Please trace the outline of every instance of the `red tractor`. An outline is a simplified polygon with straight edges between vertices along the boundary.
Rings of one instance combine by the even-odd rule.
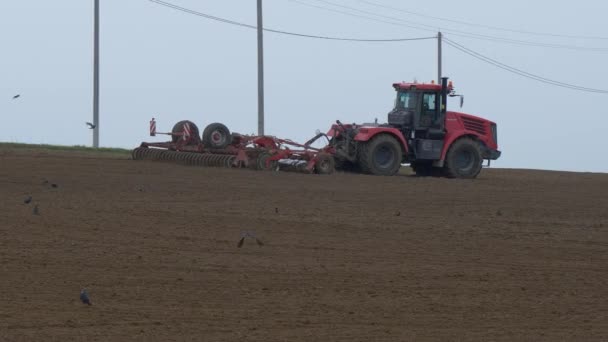
[[[497,143],[497,124],[476,116],[446,110],[447,97],[460,96],[462,106],[462,96],[455,94],[451,83],[444,77],[440,84],[396,83],[392,85],[397,93],[394,109],[388,112],[388,124],[377,124],[349,125],[336,122],[327,134],[331,137],[330,144],[333,148],[337,169],[356,171],[376,175],[394,175],[399,171],[401,164],[409,163],[418,176],[445,176],[451,178],[475,178],[482,168],[483,160],[497,160],[501,155]]]

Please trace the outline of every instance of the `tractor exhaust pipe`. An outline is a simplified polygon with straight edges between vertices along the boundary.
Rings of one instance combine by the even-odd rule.
[[[441,82],[441,115],[444,117],[447,110],[447,99],[449,91],[448,88],[448,77],[442,77]]]

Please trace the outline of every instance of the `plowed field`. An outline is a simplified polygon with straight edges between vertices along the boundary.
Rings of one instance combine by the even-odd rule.
[[[324,176],[191,167],[80,153],[2,149],[0,153],[0,341],[528,341],[608,341],[608,175],[522,170],[485,169],[475,181],[409,177],[380,177],[346,174]],[[243,231],[252,231],[265,245],[259,246],[249,237],[241,248],[236,247]],[[94,305],[88,307],[79,302],[80,288],[87,287]],[[32,203],[24,204],[24,197],[32,195]]]

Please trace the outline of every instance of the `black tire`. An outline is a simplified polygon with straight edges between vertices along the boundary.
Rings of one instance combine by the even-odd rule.
[[[402,156],[401,147],[398,141],[392,136],[386,134],[382,134],[375,137],[371,140],[362,144],[359,153],[359,164],[363,172],[366,173],[375,175],[390,176],[394,175],[398,172],[401,165]]]
[[[266,152],[261,152],[258,156],[256,160],[256,165],[255,165],[257,170],[268,171],[272,171],[276,170],[277,165],[277,161],[271,161],[267,166],[267,160],[272,156],[271,154]]]
[[[202,136],[202,141],[205,147],[216,149],[223,149],[232,143],[233,138],[228,128],[224,125],[220,123],[212,123],[207,126],[204,130]]]
[[[182,139],[182,135],[178,135],[183,133],[183,128],[186,123],[189,123],[191,130],[191,135],[192,133],[191,139],[189,144],[195,144],[199,142],[199,131],[197,126],[192,122],[188,120],[182,120],[174,125],[172,132],[174,134],[179,134],[177,135],[172,135],[172,142],[175,143]]]
[[[452,144],[447,154],[444,168],[446,176],[450,178],[458,178],[471,179],[476,177],[481,170],[483,161],[482,154],[479,144],[470,138],[461,138]]]
[[[322,153],[317,156],[317,161],[315,165],[315,173],[320,174],[332,174],[335,170],[335,161],[333,156],[329,154],[323,153]]]
[[[426,161],[419,161],[417,162],[412,162],[410,165],[412,169],[415,173],[417,177],[439,177],[443,176],[443,169],[436,167],[434,167],[432,162]]]

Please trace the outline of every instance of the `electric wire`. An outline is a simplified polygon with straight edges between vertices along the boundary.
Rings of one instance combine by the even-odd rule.
[[[317,39],[339,41],[362,42],[398,42],[411,41],[435,39],[437,38],[436,36],[426,37],[403,38],[373,39],[338,37],[315,35],[292,32],[267,28],[263,28],[264,31],[279,34],[299,37]],[[239,22],[207,14],[183,7],[167,2],[159,0],[147,0],[153,3],[187,13],[202,17],[207,19],[251,29],[257,29],[257,26]]]
[[[554,33],[540,32],[521,30],[495,26],[487,25],[452,19],[424,14],[386,5],[381,4],[366,0],[358,0],[359,2],[380,8],[388,9],[394,11],[410,14],[416,16],[427,18],[464,25],[483,28],[493,30],[539,36],[544,36],[561,38],[576,39],[603,40],[608,40],[608,37],[597,36],[575,35],[560,34]]]
[[[468,48],[463,45],[444,37],[443,41],[450,46],[468,55],[492,65],[503,70],[531,79],[544,83],[560,87],[581,91],[595,93],[608,94],[608,90],[598,89],[579,86],[572,84],[558,81],[539,76],[508,65],[486,56]]]
[[[311,0],[318,2],[356,12],[391,20],[394,22],[367,17],[356,14],[313,4],[300,0],[290,0],[288,1],[310,7],[354,17],[364,18],[369,20],[412,28],[425,31],[436,32],[440,30],[451,34],[455,36],[517,45],[537,47],[583,51],[608,52],[608,48],[596,47],[588,47],[572,45],[546,43],[507,38],[475,33],[460,30],[450,29],[440,29],[433,25],[410,21],[395,17],[383,15],[340,4],[326,0]]]

